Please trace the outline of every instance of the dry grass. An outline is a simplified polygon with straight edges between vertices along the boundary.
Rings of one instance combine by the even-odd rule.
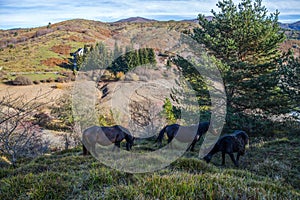
[[[48,71],[59,71],[64,70],[61,66],[61,64],[66,62],[70,57],[70,53],[75,51],[86,44],[95,44],[113,37],[120,32],[141,27],[166,27],[171,30],[176,30],[180,31],[185,29],[189,29],[197,25],[192,23],[184,22],[180,23],[176,22],[154,22],[145,24],[137,23],[107,24],[95,21],[78,19],[76,20],[71,20],[51,25],[51,27],[42,27],[29,29],[9,30],[0,32],[0,67],[3,67],[4,72],[25,72]]]

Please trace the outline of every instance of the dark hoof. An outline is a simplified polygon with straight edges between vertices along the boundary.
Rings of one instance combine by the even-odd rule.
[[[206,155],[203,159],[208,163],[210,162],[210,160]]]

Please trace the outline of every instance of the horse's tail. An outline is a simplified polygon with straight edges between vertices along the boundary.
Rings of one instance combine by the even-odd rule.
[[[157,136],[156,142],[157,142],[161,143],[164,136],[164,134],[166,130],[166,129],[168,126],[167,124],[159,133],[158,138]]]

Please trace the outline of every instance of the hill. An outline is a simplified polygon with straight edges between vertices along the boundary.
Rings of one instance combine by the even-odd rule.
[[[0,67],[3,72],[8,73],[29,72],[27,73],[38,72],[50,72],[63,71],[67,69],[69,65],[71,56],[69,55],[85,45],[94,45],[99,42],[111,39],[129,29],[144,27],[165,27],[171,30],[183,31],[191,29],[197,25],[190,22],[174,22],[176,21],[159,22],[138,17],[123,20],[118,23],[104,23],[97,21],[78,19],[70,20],[41,27],[26,29],[0,30]]]
[[[112,23],[104,23],[97,21],[78,19],[70,20],[41,27],[25,29],[0,30],[0,65],[4,71],[10,72],[29,71],[55,71],[60,70],[68,64],[71,52],[74,52],[85,44],[93,44],[113,37],[123,31],[137,27],[141,24],[146,27],[169,27],[169,29],[174,29],[178,31],[185,31],[197,26],[197,20],[170,21],[166,22],[157,21],[140,17],[133,17],[131,18],[125,19]],[[295,30],[299,30],[300,21],[290,24],[280,24],[284,28],[289,28]],[[206,17],[210,20],[211,20],[211,17]]]
[[[287,29],[293,30],[300,31],[300,21],[296,21],[298,22],[290,23],[279,23],[282,28]]]
[[[141,23],[150,22],[154,22],[158,20],[149,19],[141,17],[129,17],[131,18],[122,19],[115,22],[113,23],[126,23],[130,22],[132,23],[143,22]]]

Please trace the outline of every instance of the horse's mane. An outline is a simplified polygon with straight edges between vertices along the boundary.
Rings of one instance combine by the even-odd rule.
[[[128,129],[120,125],[115,125],[115,127],[116,127],[124,133],[125,137],[125,139],[132,140],[134,139],[134,137]]]

